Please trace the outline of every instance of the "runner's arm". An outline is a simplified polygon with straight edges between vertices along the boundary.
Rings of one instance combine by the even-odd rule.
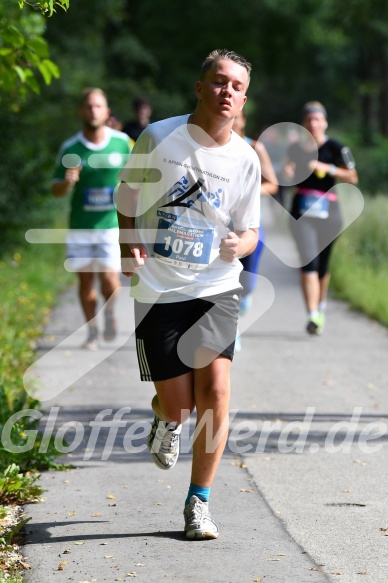
[[[119,227],[119,242],[121,251],[122,265],[122,273],[130,278],[144,263],[144,261],[147,257],[145,247],[136,241],[135,232],[135,221],[137,202],[140,190],[135,190],[129,187],[126,182],[121,182],[118,188],[117,205],[117,211]]]
[[[79,179],[80,172],[82,168],[81,166],[74,168],[68,168],[63,179],[64,180],[55,180],[51,186],[51,190],[54,195],[58,197],[64,196],[70,193],[76,183]]]
[[[279,187],[277,178],[273,167],[267,150],[261,142],[257,141],[255,145],[255,150],[260,160],[261,168],[262,181],[261,182],[261,195],[273,195],[277,193]]]
[[[309,163],[310,170],[315,171],[320,171],[330,175],[338,181],[355,185],[358,183],[358,176],[357,171],[353,168],[347,168],[343,166],[337,166],[323,162],[314,160]]]

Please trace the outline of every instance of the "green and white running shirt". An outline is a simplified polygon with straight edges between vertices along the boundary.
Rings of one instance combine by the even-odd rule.
[[[105,135],[104,141],[98,144],[87,141],[81,131],[63,143],[58,155],[53,181],[60,181],[64,179],[67,168],[71,168],[82,165],[79,180],[75,185],[71,194],[70,229],[109,229],[118,227],[117,212],[114,205],[113,196],[114,191],[119,182],[118,174],[125,165],[130,154],[129,139],[127,135],[106,126],[104,129]]]

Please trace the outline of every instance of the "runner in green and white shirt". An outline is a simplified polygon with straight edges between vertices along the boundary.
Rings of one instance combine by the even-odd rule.
[[[118,243],[118,230],[117,215],[114,203],[114,191],[118,183],[118,173],[127,161],[130,152],[128,136],[105,125],[110,113],[106,97],[103,91],[97,88],[90,88],[83,92],[79,115],[83,123],[83,130],[63,143],[59,152],[51,190],[56,197],[71,194],[71,205],[69,221],[70,229],[67,238],[67,269],[78,272],[80,301],[89,327],[88,337],[83,347],[95,350],[98,346],[98,331],[95,320],[97,300],[97,291],[95,287],[95,273],[98,272],[102,294],[106,302],[110,299],[108,306],[105,310],[105,322],[104,339],[108,341],[116,336],[116,324],[113,312],[113,294],[119,286],[120,254]]]

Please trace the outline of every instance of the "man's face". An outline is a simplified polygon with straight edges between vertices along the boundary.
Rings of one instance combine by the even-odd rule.
[[[314,112],[308,114],[304,116],[303,123],[304,127],[315,137],[319,137],[324,134],[327,127],[327,121],[325,116],[320,112]]]
[[[249,81],[248,73],[244,67],[230,60],[218,60],[206,74],[204,79],[196,83],[196,91],[198,99],[202,100],[202,104],[209,112],[218,117],[226,119],[234,119],[241,110],[246,101],[246,92],[248,87]]]
[[[79,111],[79,115],[84,124],[84,126],[90,129],[96,129],[105,125],[109,117],[110,113],[105,97],[97,92],[89,94]]]
[[[152,109],[150,105],[144,104],[139,107],[137,111],[137,117],[140,124],[145,125],[149,123],[150,115],[151,117]]]

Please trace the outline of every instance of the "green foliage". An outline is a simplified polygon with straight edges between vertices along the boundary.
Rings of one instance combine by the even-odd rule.
[[[4,545],[10,547],[13,541],[23,527],[32,519],[30,517],[20,521],[12,527],[7,530],[0,539],[0,549],[4,551]],[[26,485],[20,481],[20,486],[22,489],[26,489]],[[28,492],[31,487],[27,486],[26,494],[27,496],[27,501],[29,501]],[[0,488],[1,486],[1,479],[0,477]],[[12,485],[12,489],[15,487]]]
[[[0,575],[0,583],[23,583],[24,579],[23,580],[23,575],[19,573],[11,573],[8,569],[6,578],[2,578],[5,576]]]
[[[25,11],[19,10],[26,3],[22,0],[19,1],[19,8],[14,0],[2,0],[0,7],[0,101],[14,111],[18,111],[20,104],[24,102],[30,92],[40,94],[40,79],[47,85],[50,84],[53,78],[58,78],[60,74],[58,66],[49,58],[49,48],[42,35],[45,30],[45,18],[33,9],[30,3]],[[33,5],[38,8],[44,13],[52,14],[56,5],[60,6],[65,9],[68,7],[68,0],[62,0],[58,2],[48,1],[50,2],[40,1]]]
[[[40,247],[36,245],[5,255],[0,262],[0,316],[2,323],[0,334],[0,436],[4,437],[3,428],[12,415],[26,409],[37,409],[40,403],[28,396],[23,387],[23,375],[25,370],[35,359],[36,340],[39,336],[59,293],[70,280],[70,276],[61,266],[64,255],[64,247],[57,245]],[[32,501],[41,496],[43,490],[36,482],[38,475],[29,473],[32,470],[63,467],[55,462],[58,455],[52,435],[45,442],[41,452],[42,435],[38,430],[39,419],[25,416],[11,425],[10,440],[15,452],[9,451],[9,445],[1,441],[0,454],[0,504],[19,504]],[[12,526],[0,533],[0,562],[6,582],[22,583],[21,571],[25,568],[12,548],[12,541],[20,529],[26,524],[26,520],[20,519]],[[29,431],[35,438],[26,451],[17,451],[28,442]],[[6,509],[0,509],[0,519],[6,515]]]
[[[2,323],[0,334],[0,436],[5,425],[12,415],[24,409],[33,409],[38,407],[39,403],[26,394],[23,387],[23,376],[26,369],[35,359],[36,339],[42,334],[42,327],[46,322],[59,291],[70,281],[70,276],[61,266],[64,254],[63,246],[57,245],[45,245],[40,248],[36,245],[6,257],[0,262],[0,316]],[[14,453],[5,448],[3,442],[0,451],[0,472],[12,463],[17,464],[23,472],[29,469],[41,469],[54,466],[57,453],[51,439],[39,453],[41,438],[39,433],[28,451],[18,452],[18,448],[26,444],[29,432],[36,432],[39,420],[27,416],[12,424],[10,440],[14,447]]]
[[[4,388],[0,386],[0,404],[2,408],[0,423],[0,431],[2,432],[7,421],[12,421],[12,426],[9,435],[10,444],[7,442],[3,432],[2,446],[0,448],[0,472],[4,471],[10,463],[19,464],[21,470],[25,472],[35,468],[40,470],[59,467],[55,460],[60,455],[55,447],[53,437],[45,441],[42,451],[39,451],[42,441],[42,435],[38,430],[39,419],[26,416],[21,417],[19,421],[13,421],[11,417],[24,409],[21,404],[25,399],[24,395],[13,393],[14,401],[10,402],[9,396]],[[30,409],[37,409],[39,405],[38,401],[30,399],[29,402]],[[28,442],[28,436],[31,434],[32,441]]]
[[[5,579],[4,576],[0,575],[0,583],[22,583],[25,581],[22,574],[18,573],[11,573],[8,569],[7,572],[7,576]]]
[[[0,229],[2,234],[0,242],[0,255],[6,250],[22,244],[24,240],[24,233],[27,228],[46,227],[51,223],[60,203],[65,212],[66,201],[59,203],[49,194],[49,183],[53,170],[58,142],[52,129],[54,123],[50,116],[50,105],[45,104],[37,97],[29,100],[29,105],[22,108],[19,113],[12,113],[0,110],[0,150],[3,154],[0,159]]]
[[[354,154],[357,164],[357,168],[360,179],[360,188],[362,192],[366,192],[375,195],[384,191],[388,192],[388,167],[387,163],[388,157],[388,139],[376,134],[374,135],[373,144],[367,146],[357,143],[353,148]]]
[[[351,306],[366,313],[388,327],[388,271],[386,267],[388,263],[388,241],[386,227],[386,219],[388,211],[388,200],[386,196],[380,195],[373,198],[365,197],[365,206],[362,214],[339,238],[334,247],[332,263],[332,285],[337,296],[350,302]]]
[[[210,49],[226,46],[244,54],[253,63],[253,75],[248,95],[249,129],[252,136],[258,135],[263,126],[281,121],[299,121],[300,105],[308,99],[322,99],[328,107],[331,123],[348,121],[357,129],[358,104],[357,53],[361,37],[354,38],[353,27],[377,27],[376,0],[354,0],[347,9],[342,5],[339,19],[336,0],[321,2],[313,0],[262,0],[249,0],[241,4],[214,1],[211,11],[207,0],[182,5],[176,0],[156,5],[150,0],[135,4],[124,0],[94,0],[92,11],[88,2],[73,2],[68,12],[58,9],[53,18],[45,19],[40,9],[26,5],[21,11],[16,0],[2,0],[0,26],[4,26],[4,14],[7,9],[7,22],[18,30],[25,31],[18,21],[24,18],[32,48],[43,62],[45,47],[50,46],[50,59],[60,67],[61,77],[45,87],[42,96],[31,93],[16,115],[0,110],[0,150],[7,153],[0,159],[0,227],[2,234],[0,251],[20,243],[26,228],[47,226],[55,205],[49,194],[49,183],[56,153],[61,142],[79,129],[76,111],[78,96],[85,85],[96,85],[106,89],[113,112],[124,121],[132,117],[131,100],[138,94],[149,94],[154,106],[154,119],[187,112],[195,106],[193,87],[202,61]],[[376,191],[387,174],[386,146],[380,141],[371,149],[354,151],[359,170],[361,190]],[[24,86],[16,69],[13,73],[17,86]],[[35,67],[36,75],[44,81],[39,68]],[[198,18],[202,24],[198,35]]]
[[[373,196],[383,192],[388,192],[388,167],[387,163],[388,155],[388,138],[382,136],[375,132],[372,137],[372,143],[367,145],[363,144],[362,136],[354,126],[353,120],[349,120],[345,128],[330,128],[330,135],[350,147],[356,162],[356,166],[359,177],[358,189],[364,194]]]
[[[28,501],[36,500],[41,496],[44,491],[36,482],[39,478],[39,474],[29,474],[27,475],[20,473],[20,469],[16,464],[11,464],[0,476],[0,504],[22,504]]]
[[[34,3],[30,2],[26,0],[18,0],[20,9],[27,5],[30,7],[38,8],[41,12],[50,16],[55,12],[57,7],[67,10],[69,7],[70,0],[38,0]]]

